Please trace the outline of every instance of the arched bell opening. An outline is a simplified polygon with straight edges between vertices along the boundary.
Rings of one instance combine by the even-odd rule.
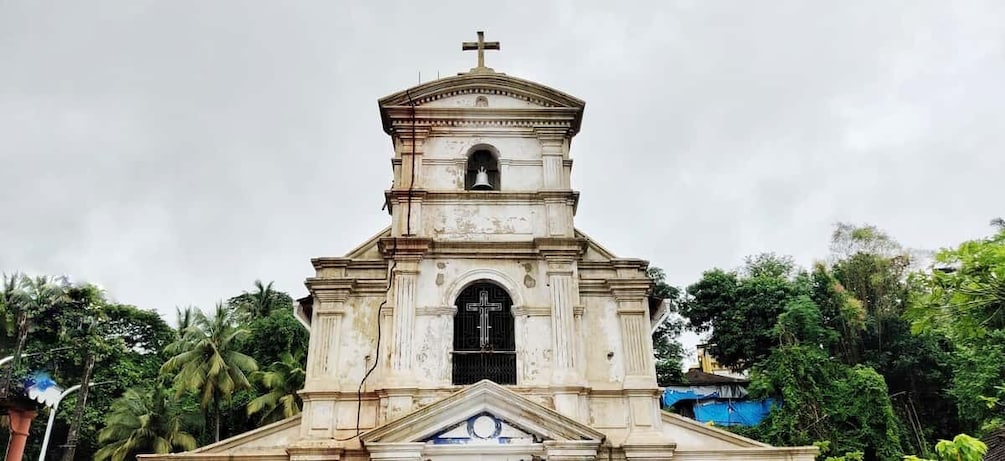
[[[465,190],[476,190],[487,191],[500,189],[500,182],[499,165],[497,154],[487,146],[474,149],[468,156],[466,173],[465,178]]]
[[[514,318],[512,314],[512,299],[505,289],[493,283],[484,281],[475,283],[462,290],[455,301],[457,312],[454,318],[454,329],[452,359],[452,383],[459,385],[473,384],[483,379],[487,379],[500,384],[516,384],[516,359]]]

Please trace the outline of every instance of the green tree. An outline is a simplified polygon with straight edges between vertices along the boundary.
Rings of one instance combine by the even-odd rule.
[[[283,354],[301,355],[306,356],[309,337],[307,329],[294,317],[292,309],[273,310],[269,315],[243,323],[242,327],[249,333],[240,340],[238,347],[241,351],[254,358],[258,363],[267,364],[282,360]]]
[[[4,278],[3,296],[4,301],[3,309],[6,317],[13,321],[12,335],[5,338],[5,349],[9,344],[13,359],[12,363],[5,371],[0,394],[5,397],[11,393],[19,392],[12,383],[26,371],[21,368],[22,355],[26,352],[26,345],[29,334],[37,329],[35,319],[48,310],[57,309],[67,301],[66,292],[69,282],[64,278],[52,278],[43,276],[31,277],[19,274]]]
[[[779,348],[752,369],[750,391],[755,398],[776,397],[782,401],[756,429],[756,436],[769,443],[783,445],[808,445],[816,441],[829,441],[835,453],[863,452],[866,459],[893,459],[899,457],[901,452],[898,424],[892,410],[884,379],[871,368],[862,366],[849,367],[831,359],[817,345],[792,345]]]
[[[258,370],[254,359],[243,353],[237,347],[242,337],[248,334],[247,330],[236,325],[233,311],[219,302],[212,317],[208,317],[199,310],[194,313],[193,322],[180,339],[168,346],[168,350],[175,355],[165,362],[160,371],[172,377],[178,394],[188,391],[197,393],[204,413],[214,420],[214,441],[220,441],[221,409],[224,401],[230,399],[236,391],[251,388],[246,373]]]
[[[260,424],[266,424],[294,416],[301,412],[302,402],[297,392],[303,388],[306,374],[303,365],[302,355],[296,357],[288,352],[282,354],[281,360],[272,363],[266,371],[258,371],[252,374],[252,379],[268,391],[248,402],[247,409],[248,416],[261,413]]]
[[[699,332],[710,331],[709,339],[710,351],[722,365],[738,370],[747,369],[767,357],[778,344],[778,337],[775,328],[779,316],[793,299],[811,293],[811,284],[807,274],[796,271],[791,259],[770,254],[748,258],[746,266],[739,272],[728,272],[718,269],[705,272],[702,279],[687,288],[687,295],[681,305],[680,313],[689,321],[692,328]]]
[[[945,334],[952,340],[954,347],[954,375],[950,392],[955,397],[960,415],[976,427],[995,428],[1005,422],[1004,407],[998,404],[1005,396],[1005,295],[1005,229],[999,229],[993,236],[964,242],[955,248],[943,249],[936,253],[932,269],[915,275],[913,281],[918,289],[912,293],[912,303],[907,315],[913,322],[912,328],[919,334]]]
[[[113,344],[117,338],[106,338],[104,328],[107,324],[103,309],[105,302],[103,292],[93,285],[83,285],[69,289],[70,302],[75,308],[71,309],[72,314],[59,317],[65,326],[61,330],[65,342],[81,352],[80,356],[83,373],[81,380],[81,386],[76,396],[76,403],[64,446],[63,461],[73,461],[78,441],[80,426],[83,419],[95,364],[99,357],[106,355],[109,349],[114,348]]]
[[[988,450],[988,446],[980,440],[965,434],[959,434],[951,440],[940,440],[936,445],[935,450],[938,461],[981,461]],[[908,461],[936,461],[921,458],[912,455],[903,457]]]
[[[251,292],[246,291],[239,295],[229,299],[227,304],[236,310],[241,320],[248,321],[266,317],[275,310],[291,310],[293,303],[292,298],[287,294],[273,289],[273,281],[266,284],[259,280],[255,280],[254,285],[255,289]]]
[[[170,391],[163,383],[158,383],[146,390],[129,389],[111,405],[111,409],[106,418],[106,424],[98,436],[98,441],[103,447],[94,454],[95,461],[123,461],[127,459],[134,459],[136,454],[160,454],[194,449],[197,445],[196,438],[185,430],[198,424],[198,419],[181,411]]]
[[[860,309],[860,322],[851,316],[829,325],[840,333],[831,353],[850,365],[859,364],[871,367],[882,375],[887,384],[895,411],[900,422],[903,445],[909,450],[926,453],[930,446],[929,440],[950,436],[965,429],[957,416],[952,398],[945,391],[946,383],[953,381],[952,346],[948,338],[940,334],[911,335],[909,320],[905,317],[914,288],[909,277],[914,258],[897,241],[875,226],[838,224],[832,239],[832,267],[823,270],[833,278],[835,289],[851,297]],[[827,304],[818,300],[820,306]]]
[[[147,387],[158,379],[160,367],[164,360],[163,349],[171,340],[172,330],[156,311],[140,309],[131,305],[105,304],[104,309],[105,333],[109,339],[114,338],[125,346],[110,350],[98,360],[92,381],[105,384],[93,387],[79,430],[79,442],[76,450],[77,458],[91,458],[99,447],[98,436],[112,403],[128,389],[134,387]],[[62,434],[58,424],[54,435]],[[66,405],[67,410],[73,409],[71,405]]]
[[[683,345],[676,339],[682,334],[685,327],[685,323],[678,313],[680,300],[680,290],[666,282],[666,272],[662,269],[654,266],[647,269],[647,274],[654,283],[651,300],[665,302],[667,311],[661,323],[652,335],[658,385],[663,386],[684,382],[683,362],[685,353]]]

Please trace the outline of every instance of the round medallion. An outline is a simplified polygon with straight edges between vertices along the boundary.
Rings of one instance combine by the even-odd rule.
[[[501,430],[501,423],[494,418],[488,415],[480,415],[469,422],[469,431],[471,435],[478,438],[485,439],[496,437]]]

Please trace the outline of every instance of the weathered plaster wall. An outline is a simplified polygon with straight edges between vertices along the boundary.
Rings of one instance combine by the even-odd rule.
[[[461,241],[527,241],[536,236],[545,236],[547,231],[544,206],[540,204],[505,204],[477,205],[453,202],[455,203],[424,203],[422,234],[437,239]]]
[[[619,389],[624,378],[624,353],[622,345],[621,331],[617,315],[617,305],[612,297],[584,296],[584,330],[580,333],[589,340],[584,342],[585,363],[585,377],[592,387],[599,389]]]
[[[420,273],[417,285],[417,334],[413,336],[416,377],[425,385],[449,386],[451,377],[450,359],[453,337],[454,298],[467,286],[478,281],[490,281],[506,289],[514,302],[514,319],[517,348],[518,382],[522,385],[546,385],[551,376],[545,372],[551,368],[552,343],[550,311],[548,307],[550,293],[546,284],[540,282],[540,262],[535,260],[461,259],[440,259],[432,258],[420,262]]]
[[[496,190],[508,192],[530,192],[542,189],[543,168],[542,146],[535,137],[477,136],[459,137],[433,131],[424,143],[421,172],[417,185],[431,191],[464,191],[464,179],[466,171],[468,155],[474,151],[482,149],[493,151],[498,155],[500,174],[500,187]]]

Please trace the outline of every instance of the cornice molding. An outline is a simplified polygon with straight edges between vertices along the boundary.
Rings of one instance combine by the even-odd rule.
[[[515,316],[524,316],[535,317],[550,316],[552,312],[551,306],[513,306],[512,313]]]
[[[429,306],[417,307],[415,313],[418,316],[454,316],[457,311],[456,307],[448,305],[446,306]]]
[[[419,259],[429,251],[432,240],[428,238],[416,237],[385,237],[378,240],[378,249],[385,257],[394,258],[410,258]]]
[[[496,72],[486,72],[484,73],[465,73],[420,84],[405,90],[387,96],[379,100],[378,104],[382,109],[391,106],[414,106],[421,107],[430,102],[451,97],[470,94],[499,95],[510,97],[544,107],[562,107],[575,109],[581,112],[585,106],[585,102],[568,94],[535,82]]]
[[[411,191],[393,189],[385,191],[385,199],[388,206],[388,212],[393,215],[394,207],[406,202],[408,195],[412,195],[413,203],[421,203],[425,205],[438,205],[442,204],[455,205],[528,205],[562,202],[573,207],[573,213],[578,208],[580,192],[571,190],[553,190],[526,192],[516,191],[511,192],[503,191],[467,191],[463,190],[445,191],[434,191],[415,189]]]

